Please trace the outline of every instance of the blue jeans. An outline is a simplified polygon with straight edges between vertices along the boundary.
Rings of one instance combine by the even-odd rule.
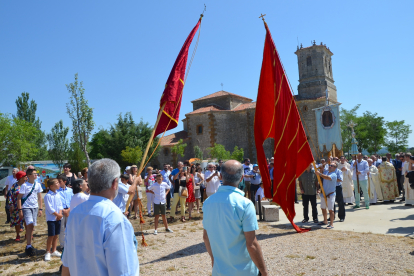
[[[360,188],[363,192],[365,204],[366,207],[369,206],[369,200],[368,185],[368,181],[366,180],[359,180],[359,186]],[[353,180],[355,191],[355,202],[357,206],[360,206],[360,193],[356,190],[358,189],[357,180]]]

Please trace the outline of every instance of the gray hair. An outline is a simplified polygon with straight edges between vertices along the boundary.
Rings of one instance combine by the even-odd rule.
[[[243,167],[238,161],[234,160],[230,160],[226,162],[225,162],[221,168],[221,172],[223,179],[223,183],[229,185],[234,185],[232,186],[238,185],[240,181],[243,174]],[[230,164],[229,161],[236,161],[236,163],[234,164]]]
[[[374,161],[370,158],[365,161],[369,162],[373,162]]]
[[[209,166],[215,166],[215,164],[210,162],[210,163],[207,164],[207,168]]]
[[[17,168],[13,168],[12,172],[13,171],[19,172],[18,171],[20,170]]]
[[[110,188],[112,184],[115,179],[119,178],[120,174],[120,168],[117,162],[111,159],[101,159],[96,161],[89,166],[88,173],[88,182],[90,189],[92,193],[99,193]]]

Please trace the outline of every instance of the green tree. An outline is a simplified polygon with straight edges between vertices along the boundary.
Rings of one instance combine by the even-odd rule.
[[[34,142],[35,141],[37,128],[30,123],[17,117],[12,118],[8,115],[0,113],[0,163],[12,165],[21,162],[33,160],[39,150]]]
[[[380,117],[377,113],[373,113],[366,111],[363,116],[358,118],[358,126],[356,127],[357,135],[357,139],[361,144],[361,148],[360,150],[364,149],[371,153],[375,153],[383,147],[385,143],[385,139],[387,132],[385,125],[384,117]]]
[[[200,147],[196,146],[194,146],[194,153],[195,157],[201,160],[203,160],[203,152]]]
[[[33,159],[38,160],[43,160],[48,159],[48,155],[46,141],[47,143],[46,135],[41,129],[41,122],[39,118],[36,118],[37,104],[33,99],[29,102],[29,92],[22,92],[21,96],[18,97],[16,101],[17,111],[15,116],[12,117],[18,118],[32,124],[36,129],[34,130],[35,134],[33,141],[37,148],[36,155],[32,156]]]
[[[173,155],[173,164],[177,164],[179,155],[180,156],[182,157],[184,156],[184,152],[187,145],[186,143],[183,143],[183,139],[180,139],[177,144],[174,145],[171,149],[171,151]]]
[[[209,150],[209,151],[211,158],[219,160],[226,160],[230,159],[231,153],[230,155],[230,151],[226,151],[224,145],[219,144],[215,143],[214,146],[215,147],[210,147],[206,149]]]
[[[68,161],[71,165],[71,171],[77,175],[78,171],[80,173],[83,168],[88,167],[88,163],[86,162],[86,158],[85,154],[81,149],[81,147],[75,142],[70,143],[70,148],[68,156]]]
[[[66,160],[68,155],[69,147],[69,142],[67,138],[66,138],[70,128],[63,126],[63,121],[61,120],[54,125],[53,129],[52,127],[51,133],[46,136],[49,142],[49,153],[54,163],[54,164],[58,165],[59,169],[62,170],[64,160]]]
[[[238,148],[238,146],[235,146],[233,151],[230,157],[230,159],[232,159],[236,160],[240,162],[243,162],[244,154],[244,152],[243,148]]]
[[[71,94],[70,99],[70,103],[67,103],[67,112],[72,121],[72,128],[73,134],[72,139],[81,149],[84,152],[88,166],[90,163],[90,159],[87,147],[90,136],[95,124],[93,120],[93,109],[89,106],[87,101],[84,96],[85,90],[83,87],[83,82],[78,83],[78,74],[76,73],[74,82],[66,85],[69,93]]]
[[[399,152],[404,151],[408,148],[408,138],[410,133],[412,133],[412,130],[410,129],[410,125],[406,124],[404,120],[400,121],[396,121],[388,122],[386,124],[388,131],[388,138],[390,139],[387,139],[386,145],[391,153],[395,153]]]
[[[358,108],[359,110],[360,104],[359,104],[352,108],[352,109],[348,110],[344,108],[341,108],[340,113],[340,119],[341,135],[343,143],[343,151],[345,152],[349,152],[351,147],[351,139],[352,141],[351,133],[351,129],[347,126],[352,119],[353,122],[357,122],[357,117],[358,119],[357,112]]]
[[[126,149],[121,151],[121,155],[123,159],[123,161],[127,162],[130,164],[134,164],[138,165],[140,163],[142,156],[143,153],[141,147],[139,146],[137,146],[134,148],[127,146]]]
[[[151,136],[153,128],[148,123],[144,123],[142,118],[138,124],[134,121],[130,112],[123,115],[119,113],[117,122],[109,127],[109,129],[100,128],[98,132],[93,135],[89,144],[91,148],[90,155],[92,159],[110,158],[116,161],[122,167],[132,164],[123,159],[121,152],[126,149],[126,147],[134,148],[138,146],[142,149],[145,148]],[[148,159],[154,150],[160,138],[155,138],[150,148]],[[159,146],[151,158],[151,159],[155,158],[159,151]]]

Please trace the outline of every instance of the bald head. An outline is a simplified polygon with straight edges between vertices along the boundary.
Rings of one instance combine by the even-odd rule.
[[[243,175],[243,167],[241,163],[235,160],[227,160],[223,165],[221,169],[221,173],[223,178],[223,185],[225,185],[237,187],[240,182],[241,182]]]

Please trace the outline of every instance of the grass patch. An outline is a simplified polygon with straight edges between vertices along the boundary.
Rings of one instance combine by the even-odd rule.
[[[173,266],[166,268],[166,271],[173,272],[171,271],[176,271],[177,269]]]
[[[315,256],[307,255],[306,258],[307,260],[311,259],[312,260],[316,258]]]
[[[284,257],[291,258],[300,258],[300,256],[299,255],[291,254],[292,255],[287,255]]]

